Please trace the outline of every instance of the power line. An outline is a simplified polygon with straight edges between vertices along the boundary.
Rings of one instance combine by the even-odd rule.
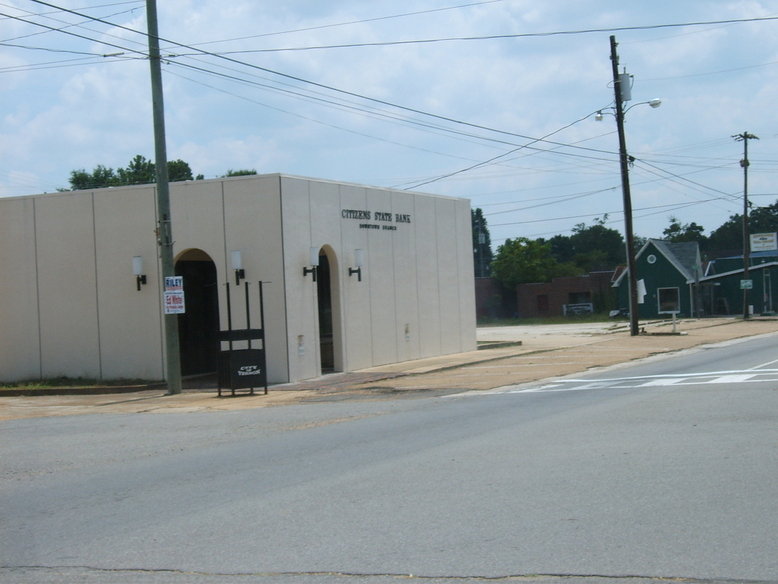
[[[408,118],[402,118],[381,110],[369,109],[346,102],[339,102],[312,94],[302,93],[293,86],[295,90],[278,88],[265,84],[187,64],[175,62],[175,65],[227,79],[233,81],[275,91],[280,91],[294,98],[312,100],[329,107],[355,112],[385,121],[403,123],[415,126],[423,131],[439,134],[452,134],[458,139],[485,141],[499,144],[519,146],[509,152],[501,154],[494,159],[498,159],[521,149],[534,150],[533,154],[551,153],[591,160],[605,160],[600,158],[571,153],[565,153],[532,147],[528,144],[520,145],[507,141],[453,129]],[[252,103],[325,126],[387,143],[451,158],[466,160],[464,157],[417,147],[352,130],[303,115],[243,96],[182,75],[176,75],[189,81]],[[488,162],[479,161],[472,167],[484,167]],[[575,147],[575,144],[564,144],[556,143],[559,147]],[[583,148],[597,152],[608,152],[600,150]],[[562,128],[548,135],[550,135],[566,128]]]
[[[547,140],[543,138],[539,138],[472,123],[398,104],[317,82],[256,65],[207,51],[188,45],[160,37],[160,40],[175,46],[195,51],[200,55],[212,57],[242,66],[272,74],[283,78],[374,103],[458,125],[528,140],[532,143],[542,142],[554,145],[587,150],[594,150],[583,147],[578,147]],[[42,0],[30,0],[36,3],[54,8],[124,30],[145,36],[146,33],[68,9],[60,7]],[[167,55],[166,60],[176,59],[177,55]],[[548,134],[548,136],[555,134],[560,130]]]
[[[166,39],[160,39],[179,47],[195,50],[199,54],[223,59],[241,66],[252,68],[295,81],[382,105],[460,125],[477,129],[530,140],[529,144],[519,146],[511,152],[503,154],[492,159],[452,173],[423,181],[407,188],[416,188],[490,163],[516,151],[527,148],[533,143],[542,142],[565,147],[587,149],[580,147],[546,140],[546,138],[562,130],[560,129],[541,138],[533,137],[467,122],[378,99],[315,82],[248,63]],[[778,16],[752,19],[736,19],[724,21],[713,21],[676,24],[654,25],[643,27],[621,27],[614,30],[676,27],[681,26],[696,26],[727,23],[760,21],[778,19]],[[71,10],[62,8],[41,0],[31,0],[37,3],[62,10],[82,17],[138,34],[145,35],[145,33]],[[588,29],[577,31],[559,31],[552,33],[529,33],[519,36],[546,36],[560,34],[575,34],[598,31],[604,29]],[[203,72],[216,75],[225,75],[202,68],[198,68]],[[174,61],[170,61],[182,66],[195,67]],[[612,154],[613,153],[600,150],[596,152]],[[169,56],[170,60],[177,56]],[[486,137],[477,137],[482,140]],[[235,78],[240,81],[246,81],[241,79]]]
[[[490,217],[501,214],[537,208],[545,206],[549,206],[567,202],[578,199],[610,191],[616,190],[619,186],[612,186],[595,190],[556,197],[554,201],[546,201],[537,204],[504,210],[491,212],[487,214]]]
[[[183,48],[196,51],[201,55],[213,57],[250,68],[262,71],[288,79],[342,94],[421,115],[427,116],[451,123],[462,125],[491,132],[518,137],[524,139],[537,140],[532,137],[466,122],[452,118],[428,112],[367,96],[309,80],[296,76],[280,72],[200,49],[160,37],[161,41]],[[102,19],[83,14],[76,11],[60,7],[42,0],[30,0],[36,3],[50,7],[85,18],[137,34],[147,36],[144,32],[106,21]],[[167,60],[175,59],[176,55],[168,55]]]
[[[92,64],[106,63],[105,57],[111,56],[109,55],[99,57],[100,60],[96,60],[96,57],[86,57],[39,63],[4,67],[0,68],[0,73],[7,73],[22,72],[51,69],[58,69],[70,67],[80,67],[87,63]],[[116,59],[109,62],[116,62],[124,60],[132,60],[130,59]]]
[[[244,40],[304,32],[366,23],[421,15],[465,8],[500,2],[505,0],[484,0],[486,1],[476,2],[447,7],[431,9],[385,16],[363,19],[352,21],[314,26],[277,32],[260,34],[198,43],[193,46],[200,46]]]
[[[54,18],[48,15],[56,12],[44,13],[35,13],[12,6],[1,4],[4,6],[20,10],[30,17],[43,17],[65,25],[56,29],[56,32],[61,32],[68,28],[84,28],[83,23],[69,23],[65,21]],[[6,39],[1,39],[5,42],[24,39],[45,34],[52,32],[47,30]],[[129,9],[107,15],[103,18],[109,18],[135,11],[135,9]],[[144,0],[135,0],[132,2],[126,2],[122,4],[142,2]],[[36,24],[32,21],[25,21],[31,24]],[[89,39],[95,42],[101,42],[95,39]],[[91,32],[97,32],[90,29],[85,29]],[[114,6],[112,5],[104,5],[103,7]],[[91,20],[88,18],[86,22]]]
[[[61,49],[55,49],[43,47],[34,47],[10,43],[4,42],[0,42],[0,46],[4,46],[14,48],[19,48],[29,50],[34,50],[46,52],[61,53],[67,54],[84,55],[96,57],[101,57],[105,55],[95,53],[80,51]]]
[[[586,119],[596,112],[591,113],[549,133],[542,137],[533,139],[527,144],[521,145],[516,148],[505,153],[468,167],[417,183],[413,185],[406,187],[406,190],[414,189],[447,178],[490,164],[499,159],[524,149],[535,143],[543,141],[547,138],[560,132]]]
[[[274,75],[278,75],[297,82],[310,84],[328,91],[333,91],[351,96],[358,99],[370,101],[382,105],[400,109],[425,116],[429,116],[450,123],[459,124],[480,129],[485,131],[499,133],[505,135],[517,136],[523,139],[531,140],[530,144],[542,141],[562,147],[572,147],[571,145],[548,141],[543,138],[534,138],[491,128],[484,126],[473,125],[463,121],[436,115],[424,111],[397,105],[390,102],[379,100],[375,100],[366,96],[351,92],[345,92],[333,87],[308,81],[304,79],[288,75],[264,68],[255,66],[235,59],[225,59],[226,61],[234,63],[243,67],[248,67],[266,72]],[[355,110],[367,113],[371,115],[381,116],[389,120],[419,125],[431,129],[435,128],[447,132],[454,133],[480,140],[488,140],[496,143],[511,144],[510,141],[461,132],[448,128],[431,124],[425,124],[417,120],[400,118],[389,113],[378,110],[360,107],[353,103],[347,105],[331,99],[329,100],[320,97],[305,95],[301,91],[294,96],[301,99],[321,100],[321,103],[328,102],[328,107],[337,107]],[[569,156],[583,156],[577,154],[558,152],[551,150],[535,148],[531,148],[529,144],[519,145],[514,145],[518,147],[511,152],[503,154],[495,158],[495,162],[498,160],[505,162],[504,157],[523,149],[532,150],[536,153],[546,152],[550,154]],[[177,58],[183,55],[172,55],[168,57],[169,64],[197,70],[202,73],[218,76],[225,77],[223,74],[203,67],[192,66],[191,64],[182,62]],[[92,20],[100,21],[104,23],[131,31],[138,34],[143,34],[143,33],[102,20],[89,17]],[[233,81],[255,85],[262,85],[245,79],[238,76],[232,76]],[[222,58],[222,56],[217,54],[198,50],[197,54],[210,57]],[[275,91],[285,91],[269,85],[265,85],[265,89],[271,89]],[[485,166],[489,161],[476,164],[473,169]],[[613,155],[613,152],[601,150],[597,152]],[[176,43],[177,46],[186,48],[188,46]],[[343,130],[345,129],[336,126],[330,126]],[[37,2],[39,3],[54,6],[43,2]],[[98,42],[96,39],[89,39]],[[289,87],[296,87],[290,84]],[[453,176],[459,173],[452,173]],[[552,132],[549,136],[555,133],[557,132]],[[598,160],[605,160],[601,158]]]
[[[498,140],[484,136],[461,132],[440,126],[435,126],[427,124],[411,119],[400,119],[387,113],[374,110],[370,110],[369,115],[375,115],[424,127],[468,137],[480,140],[487,140],[491,142],[497,142],[507,144],[512,143],[502,140]],[[174,61],[173,63],[180,66],[198,70],[210,74],[216,75],[240,82],[258,84],[255,82],[250,82],[242,78],[222,73],[215,72],[211,70],[189,64]],[[317,100],[335,107],[344,107],[354,109],[361,111],[365,111],[364,109],[356,107],[352,105],[345,105],[327,100],[320,97],[308,95],[303,95],[296,92],[291,93],[301,98]],[[525,144],[510,152],[499,155],[496,159],[506,156],[519,149],[528,148],[530,144]],[[533,138],[531,143],[539,142],[561,130],[561,129],[547,135],[543,138],[537,139]],[[466,125],[472,125],[458,120],[454,120],[450,118],[445,118],[447,120]],[[439,118],[441,117],[418,110],[413,110],[426,115]],[[568,147],[573,147],[572,145],[549,142],[559,146]],[[91,20],[105,22],[104,20],[86,16]],[[490,131],[499,131],[492,128],[488,128],[481,126],[482,129]],[[279,91],[290,92],[289,90],[283,90],[273,87],[272,89]],[[384,101],[383,103],[397,107],[402,107]],[[351,94],[364,99],[370,99],[357,94]],[[482,166],[486,163],[481,162],[474,166]],[[54,6],[44,2],[38,2],[50,6]],[[113,25],[122,28],[127,28],[119,25]],[[270,89],[270,86],[264,85],[264,87]],[[138,34],[142,34],[137,31],[132,31]],[[529,138],[524,136],[519,135],[524,138]],[[242,63],[238,62],[239,64],[246,65]]]
[[[72,32],[65,30],[65,27],[56,28],[48,25],[33,21],[17,16],[4,13],[0,13],[0,16],[2,16],[46,29],[53,32],[57,32],[92,42],[98,42],[105,45],[142,55],[147,58],[147,56],[144,52],[111,43],[106,41],[102,41]]]
[[[636,161],[645,163],[649,167],[656,168],[657,172],[649,170],[652,174],[661,177],[648,182],[654,182],[658,180],[670,180],[662,175],[669,175],[673,181],[679,184],[688,183],[698,188],[695,190],[707,190],[723,196],[694,201],[687,203],[673,203],[681,208],[689,205],[693,205],[703,202],[708,203],[725,200],[740,200],[737,195],[729,193],[698,183],[678,174],[671,173],[641,160]],[[609,186],[604,188],[556,196],[550,201],[546,198],[534,199],[540,203],[485,213],[485,216],[492,217],[498,215],[568,202],[580,198],[615,190],[618,186]],[[531,201],[506,201],[496,204],[503,205],[514,204]],[[635,184],[646,184],[647,181],[642,181]],[[641,210],[653,209],[649,207]]]
[[[623,209],[619,209],[612,211],[601,211],[596,213],[580,215],[558,217],[511,222],[495,224],[491,224],[490,227],[498,227],[519,225],[555,221],[560,220],[575,219],[583,217],[600,216],[604,214],[618,214],[623,213]],[[664,212],[668,209],[682,208],[694,205],[706,203],[716,199],[709,199],[709,200],[693,202],[675,203],[638,208],[633,211],[645,211],[659,209],[663,209],[656,212]]]
[[[583,29],[545,32],[504,34],[420,39],[393,41],[383,41],[363,43],[348,43],[333,45],[325,45],[234,51],[224,52],[219,55],[255,53],[300,51],[372,47],[451,42],[477,41],[528,38],[537,38],[559,36],[569,36],[587,34],[626,31],[654,30],[658,29],[703,26],[707,26],[778,20],[778,16],[738,19],[645,25]]]
[[[159,38],[170,44],[197,51],[201,55],[214,57],[243,66],[259,70],[324,89],[379,104],[463,126],[529,140],[529,144],[519,145],[515,149],[495,157],[492,160],[478,163],[468,168],[446,175],[451,176],[486,165],[517,151],[528,148],[533,144],[543,142],[557,146],[593,151],[594,149],[556,142],[547,140],[547,138],[580,121],[578,120],[545,136],[538,138],[471,123],[445,116],[439,115],[377,99],[308,80],[212,53],[170,40]],[[78,16],[145,36],[143,32],[64,8],[59,9]],[[176,61],[170,61],[177,65],[187,67],[242,82],[248,82],[243,79]],[[441,180],[447,176],[425,180],[408,188],[415,188]],[[54,8],[59,8],[55,5],[41,0],[31,0],[37,3]],[[479,136],[478,139],[494,141],[496,140]],[[450,132],[456,131],[446,128],[439,128],[443,131]],[[411,120],[404,120],[408,123],[419,123]],[[322,99],[315,97],[308,97],[308,99]],[[172,59],[176,56],[169,56],[168,59]]]
[[[383,137],[360,132],[325,122],[319,119],[297,113],[268,104],[251,98],[245,97],[218,87],[194,80],[186,76],[170,72],[170,74],[208,88],[257,105],[311,122],[355,135],[390,144],[419,151],[442,156],[458,158],[464,158],[435,151],[428,149],[401,143]]]
[[[644,160],[640,160],[641,163],[661,173],[671,176],[671,177],[700,188],[720,194],[730,199],[739,199],[739,196],[734,194],[723,191],[691,180],[678,174],[667,171],[659,167]]]
[[[517,144],[508,141],[445,127],[409,118],[402,118],[397,115],[373,108],[367,109],[352,102],[344,101],[336,101],[331,98],[312,92],[303,90],[293,85],[285,84],[289,89],[280,88],[274,85],[249,80],[238,76],[220,72],[186,63],[172,62],[171,64],[180,67],[226,79],[243,84],[283,93],[296,98],[314,101],[329,107],[333,107],[344,110],[356,111],[370,116],[421,127],[427,130],[434,130],[476,140],[513,146]],[[190,78],[182,77],[196,83],[201,83]],[[205,87],[217,89],[212,86],[202,83]],[[236,95],[225,91],[224,92],[234,96]],[[292,113],[284,110],[278,110],[287,113]]]

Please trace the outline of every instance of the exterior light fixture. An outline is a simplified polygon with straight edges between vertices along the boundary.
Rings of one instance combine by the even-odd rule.
[[[354,262],[357,268],[349,268],[349,276],[356,274],[358,277],[358,281],[361,282],[362,280],[362,268],[364,264],[364,249],[354,249]]]
[[[142,256],[133,256],[132,260],[132,264],[133,274],[136,279],[136,287],[139,292],[141,290],[141,286],[147,284],[147,276],[143,272],[143,260]]]
[[[639,102],[634,104],[627,108],[623,108],[623,114],[625,114],[634,107],[641,105],[648,105],[652,108],[656,109],[662,105],[662,100],[659,98],[655,98],[648,101]],[[599,110],[594,113],[594,120],[599,122],[603,121],[605,113],[616,116],[615,112],[608,111],[603,113],[603,110]]]
[[[317,282],[317,275],[319,263],[319,249],[316,247],[310,247],[310,256],[309,261],[311,267],[303,266],[303,275],[305,276],[312,273],[312,278],[313,282]]]
[[[240,250],[236,250],[231,252],[231,264],[235,274],[235,282],[236,286],[240,285],[240,281],[245,278],[245,271],[242,265],[242,254]]]

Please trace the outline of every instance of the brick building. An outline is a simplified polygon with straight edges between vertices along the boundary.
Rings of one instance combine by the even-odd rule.
[[[555,316],[593,312],[597,312],[614,308],[615,298],[611,287],[615,271],[598,271],[581,276],[553,278],[552,282],[519,284],[516,289],[517,313],[520,318]]]

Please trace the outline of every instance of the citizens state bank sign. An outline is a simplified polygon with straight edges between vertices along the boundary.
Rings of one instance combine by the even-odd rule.
[[[341,216],[343,219],[359,221],[359,228],[386,231],[396,231],[399,225],[406,225],[412,223],[412,219],[410,214],[395,213],[383,211],[376,211],[352,209],[342,209]]]

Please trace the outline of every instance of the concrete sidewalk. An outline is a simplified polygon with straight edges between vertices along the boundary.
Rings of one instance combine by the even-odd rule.
[[[304,382],[271,386],[268,395],[259,392],[252,396],[241,390],[236,397],[217,397],[213,380],[190,380],[181,395],[167,396],[164,389],[159,389],[95,395],[72,395],[0,397],[0,420],[59,415],[76,415],[104,413],[175,412],[219,411],[283,405],[308,401],[355,399],[377,399],[402,393],[418,395],[438,395],[469,390],[483,390],[572,374],[599,367],[606,367],[655,355],[669,353],[708,344],[757,335],[778,333],[778,319],[757,317],[747,321],[737,318],[692,319],[679,321],[674,335],[672,322],[640,323],[647,333],[632,338],[625,323],[610,323],[499,327],[482,327],[477,330],[481,350],[388,365],[354,372],[335,374]]]

